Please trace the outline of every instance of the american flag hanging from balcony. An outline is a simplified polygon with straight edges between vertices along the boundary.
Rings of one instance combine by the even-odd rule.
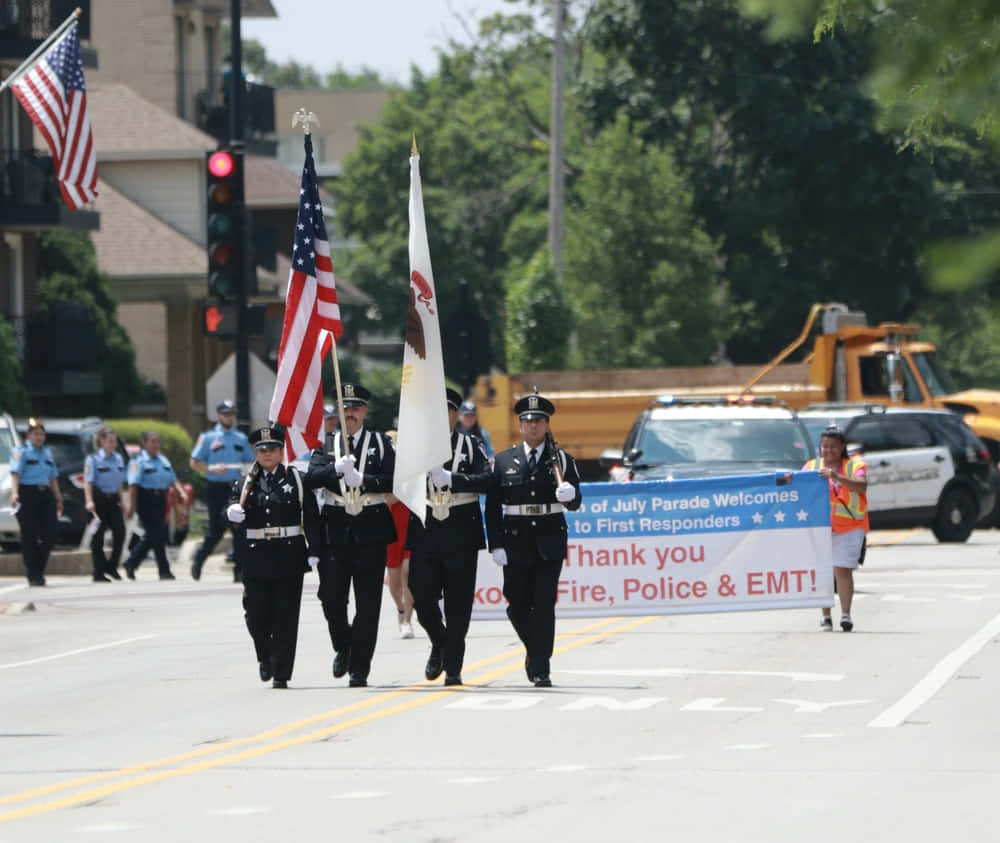
[[[92,202],[97,196],[97,163],[89,117],[77,25],[75,21],[59,39],[11,83],[10,87],[44,138],[51,152],[61,193],[70,209],[77,210]]]

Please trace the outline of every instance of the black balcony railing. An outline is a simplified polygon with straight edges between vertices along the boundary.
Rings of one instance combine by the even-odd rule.
[[[90,0],[0,0],[0,41],[42,41],[78,7],[82,10],[78,24],[80,39],[89,40],[90,10]]]
[[[26,151],[15,157],[5,156],[0,174],[0,207],[24,207],[57,205],[62,202],[55,175],[52,157],[33,151]]]
[[[249,139],[272,135],[275,129],[275,111],[274,88],[251,82],[245,82],[243,95],[244,127],[245,137]],[[223,88],[221,94],[213,94],[208,91],[200,91],[197,95],[198,108],[197,123],[199,128],[221,141],[229,139],[228,88]]]

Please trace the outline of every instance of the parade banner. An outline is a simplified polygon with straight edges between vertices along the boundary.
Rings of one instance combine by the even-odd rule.
[[[556,612],[559,617],[590,617],[736,611],[830,606],[833,602],[832,550],[828,482],[813,471],[781,475],[756,475],[670,481],[582,484],[583,503],[578,513],[566,512],[569,538]],[[503,575],[485,550],[479,555],[473,619],[505,618],[506,602],[502,595]]]

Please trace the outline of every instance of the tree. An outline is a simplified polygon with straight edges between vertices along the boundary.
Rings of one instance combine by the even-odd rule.
[[[14,414],[26,414],[30,408],[28,397],[23,385],[21,362],[17,354],[13,331],[10,324],[5,320],[0,319],[0,367],[6,374],[0,381],[0,410]]]
[[[135,352],[127,333],[116,321],[117,304],[111,293],[107,275],[98,271],[93,245],[84,233],[55,229],[39,236],[38,290],[39,294],[39,313],[45,316],[59,301],[85,305],[92,311],[96,320],[97,366],[102,375],[104,389],[97,402],[96,411],[105,416],[124,416],[141,390],[141,381],[135,366]]]
[[[573,314],[565,299],[561,285],[557,281],[548,250],[540,250],[517,277],[507,282],[505,344],[508,368],[512,371],[523,371],[565,368],[568,360],[568,343],[573,327]]]

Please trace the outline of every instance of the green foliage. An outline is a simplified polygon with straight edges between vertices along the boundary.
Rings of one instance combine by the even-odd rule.
[[[568,363],[568,343],[573,327],[573,314],[565,299],[561,285],[557,282],[548,251],[542,250],[533,257],[520,276],[508,279],[507,284],[505,345],[509,371],[527,371],[539,369],[562,369]]]
[[[5,372],[4,377],[0,379],[0,411],[5,411],[15,415],[22,415],[28,413],[30,409],[28,398],[22,382],[22,373],[20,360],[17,354],[13,331],[9,323],[5,319],[0,319],[0,371]]]
[[[598,136],[582,157],[582,173],[574,188],[574,200],[567,216],[565,283],[579,330],[579,364],[587,368],[706,364],[724,336],[727,317],[725,290],[714,243],[693,211],[693,194],[678,172],[670,152],[642,142],[643,131],[622,115]]]
[[[98,272],[94,247],[85,233],[56,229],[40,234],[38,273],[39,312],[44,314],[54,303],[62,301],[85,305],[92,310],[96,318],[98,367],[103,377],[104,393],[99,397],[96,412],[100,415],[123,415],[132,404],[141,387],[141,381],[135,366],[135,352],[129,337],[116,320],[117,303],[111,293],[108,275]]]
[[[124,444],[140,446],[141,436],[146,431],[154,431],[159,435],[161,442],[161,452],[170,462],[178,478],[190,481],[198,475],[189,468],[189,459],[193,446],[191,437],[184,428],[177,424],[153,419],[115,418],[104,421],[117,432],[120,439]]]
[[[339,62],[334,70],[322,78],[316,68],[293,61],[278,64],[268,58],[265,47],[254,39],[243,39],[242,44],[242,63],[245,72],[251,74],[261,83],[277,88],[306,89],[324,88],[334,90],[365,89],[384,89],[392,86],[382,80],[377,71],[364,65],[358,73],[348,72]],[[228,31],[225,36],[228,44]]]
[[[914,321],[921,325],[921,338],[938,346],[938,355],[959,389],[978,388],[1000,389],[1000,310],[982,290],[962,292],[929,299],[914,315]]]

